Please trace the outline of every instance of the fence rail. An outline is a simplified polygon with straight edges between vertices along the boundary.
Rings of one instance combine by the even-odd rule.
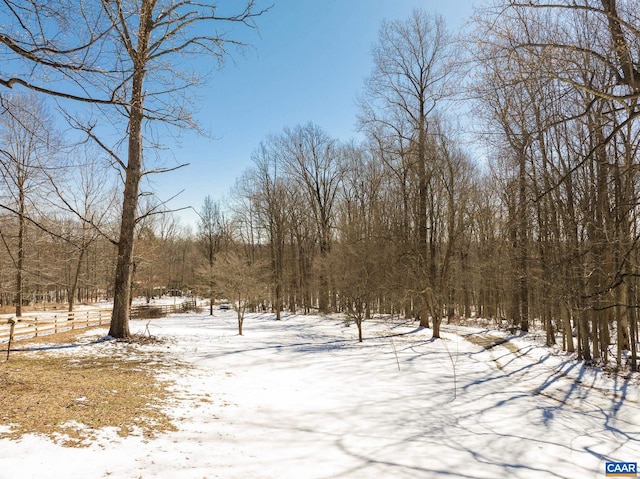
[[[15,325],[13,329],[13,341],[50,334],[54,334],[66,331],[100,325],[109,323],[111,319],[111,309],[99,309],[97,310],[92,310],[62,313],[51,315],[26,316],[19,318],[13,318],[5,324],[0,324],[0,342],[8,342],[11,334],[10,322],[15,320]]]
[[[112,309],[96,309],[92,310],[60,313],[45,313],[34,316],[24,316],[20,318],[11,318],[6,321],[0,318],[0,343],[15,341],[77,329],[106,324],[110,324]],[[186,301],[181,303],[172,305],[148,305],[131,307],[130,319],[141,319],[162,317],[171,314],[190,311],[196,308],[196,301]],[[11,322],[15,322],[13,326],[13,337],[11,338],[12,331]]]
[[[181,313],[195,310],[197,305],[195,300],[187,300],[177,304],[167,305],[140,305],[131,308],[131,313],[130,315],[131,319],[143,319],[163,317],[169,314]]]

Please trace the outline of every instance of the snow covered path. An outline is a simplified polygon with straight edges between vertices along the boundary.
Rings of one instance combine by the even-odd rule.
[[[149,328],[155,336],[172,338],[167,353],[193,365],[191,369],[176,371],[180,400],[174,410],[179,430],[150,441],[143,438],[108,436],[85,449],[64,449],[44,439],[29,436],[17,442],[0,440],[0,478],[276,478],[533,478],[604,478],[604,463],[610,460],[640,462],[640,413],[637,386],[618,384],[559,356],[553,356],[521,339],[487,350],[463,339],[446,328],[445,341],[430,341],[430,331],[404,325],[365,322],[365,343],[358,344],[356,327],[345,327],[339,320],[291,315],[278,322],[269,315],[250,315],[245,322],[245,336],[237,336],[234,312],[216,312],[216,316],[182,315],[153,321]],[[96,343],[95,348],[109,350],[113,343]],[[134,322],[131,328],[143,330],[147,322]]]

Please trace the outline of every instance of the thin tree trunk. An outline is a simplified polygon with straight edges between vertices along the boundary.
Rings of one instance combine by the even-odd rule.
[[[243,334],[243,320],[244,312],[243,308],[242,303],[241,304],[242,299],[240,295],[238,295],[237,313],[238,323],[238,333],[241,337]]]
[[[25,205],[24,182],[19,179],[19,215],[18,244],[17,266],[16,277],[16,306],[15,313],[16,317],[22,317],[23,292],[23,275],[22,275],[24,264],[24,243],[25,221]]]
[[[213,315],[214,297],[213,290],[213,281],[210,281],[209,288],[209,293],[210,299],[209,297],[210,303],[209,313],[212,317]],[[213,266],[214,265],[210,264],[210,272],[211,270]]]
[[[566,351],[571,353],[575,352],[575,347],[573,339],[573,334],[571,322],[568,310],[563,315],[563,336],[566,341]]]
[[[82,262],[85,255],[86,249],[84,246],[81,246],[80,254],[78,258],[78,262],[75,270],[73,279],[69,289],[68,296],[68,311],[70,312],[74,311],[75,301],[76,292],[80,274],[82,267]]]
[[[526,201],[526,188],[527,184],[526,171],[526,159],[523,151],[520,155],[519,190],[519,202],[518,206],[519,218],[518,227],[519,249],[517,253],[519,262],[518,266],[519,272],[519,311],[520,329],[526,333],[529,328],[529,298],[528,275],[528,227]]]
[[[586,361],[591,361],[592,357],[591,354],[589,340],[589,323],[588,312],[583,309],[585,308],[580,308],[580,315],[578,320],[579,328],[580,353],[580,358]]]

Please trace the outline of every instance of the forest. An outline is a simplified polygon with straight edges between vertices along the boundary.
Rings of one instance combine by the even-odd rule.
[[[227,48],[242,41],[242,28],[259,28],[260,17],[272,13],[252,0],[237,3],[236,12],[220,12],[196,2],[153,1],[0,2],[0,15],[6,20],[0,31],[0,173],[0,303],[19,317],[24,308],[60,304],[71,310],[79,303],[114,300],[111,335],[127,337],[130,297],[176,294],[231,301],[236,307],[300,312],[341,313],[358,325],[377,314],[413,318],[439,338],[441,323],[481,318],[516,331],[545,330],[548,346],[560,340],[563,349],[588,362],[615,360],[619,368],[637,369],[640,280],[640,202],[638,197],[640,130],[640,11],[633,0],[573,0],[495,1],[477,8],[463,35],[449,30],[441,16],[423,10],[381,23],[370,72],[358,96],[359,114],[354,120],[366,139],[359,141],[333,138],[318,124],[289,125],[255,145],[251,167],[235,182],[227,203],[203,197],[196,229],[180,225],[179,214],[141,181],[149,175],[173,173],[154,160],[162,130],[174,128],[198,129],[182,96],[200,85],[184,59],[229,56]],[[193,25],[223,22],[238,27],[229,38],[190,29]]]

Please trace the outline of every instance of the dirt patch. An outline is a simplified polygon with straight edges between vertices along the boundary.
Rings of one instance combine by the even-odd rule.
[[[468,341],[476,345],[480,346],[489,351],[498,346],[502,346],[516,356],[520,355],[520,349],[506,338],[490,334],[482,333],[464,335],[464,338]],[[504,368],[500,361],[494,357],[491,352],[491,358],[500,370],[504,370]]]
[[[486,349],[491,349],[497,346],[502,346],[506,348],[512,352],[516,353],[518,350],[517,346],[511,343],[506,338],[489,334],[484,334],[480,333],[476,334],[465,335],[464,338],[468,341],[472,343],[480,346]]]
[[[160,373],[177,364],[159,360],[154,349],[141,346],[135,340],[129,343],[99,342],[101,337],[87,338],[87,330],[82,330],[20,342],[21,351],[12,351],[9,361],[0,362],[0,422],[5,427],[0,428],[0,438],[17,438],[28,433],[42,434],[65,446],[75,447],[89,445],[101,428],[112,427],[121,437],[133,434],[153,437],[162,432],[176,429],[165,412],[167,404],[171,397],[171,382],[159,379]],[[77,354],[56,354],[51,351],[58,347],[37,349],[45,340],[47,345],[54,344],[82,348]],[[73,342],[77,335],[84,335],[79,346]],[[95,355],[97,344],[103,349]],[[29,347],[36,348],[31,352],[24,352]]]

